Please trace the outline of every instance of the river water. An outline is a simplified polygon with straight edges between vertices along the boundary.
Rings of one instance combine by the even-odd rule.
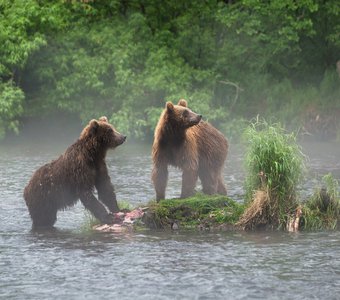
[[[59,213],[55,231],[41,232],[32,232],[30,219],[22,195],[24,187],[35,169],[59,155],[66,148],[62,145],[47,146],[41,148],[17,146],[0,147],[0,299],[240,299],[340,299],[340,231],[286,233],[282,232],[226,232],[148,231],[133,233],[99,233],[83,229],[87,218],[81,203],[69,210]],[[135,206],[145,204],[155,196],[150,179],[151,168],[150,145],[131,145],[126,144],[108,154],[107,161],[112,181],[116,189],[118,200],[126,200]],[[340,180],[340,148],[338,144],[303,144],[304,151],[309,157],[308,165],[309,171],[307,179],[301,187],[302,198],[312,193],[320,177],[330,172]],[[243,152],[241,147],[232,145],[224,173],[230,198],[242,201],[244,172],[242,168]],[[166,197],[177,197],[180,192],[180,172],[171,169]]]

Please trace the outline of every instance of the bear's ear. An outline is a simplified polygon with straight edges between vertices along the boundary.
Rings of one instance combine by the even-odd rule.
[[[94,119],[90,121],[89,126],[89,131],[88,131],[90,135],[92,135],[96,133],[98,128],[99,128],[99,122],[98,124],[97,120]]]
[[[106,116],[103,116],[99,118],[99,122],[100,121],[108,123],[108,120]]]
[[[167,111],[171,112],[172,111],[174,110],[174,106],[173,103],[168,101],[167,103],[166,101],[166,107]]]
[[[179,106],[187,107],[187,101],[184,99],[180,99],[178,103]]]

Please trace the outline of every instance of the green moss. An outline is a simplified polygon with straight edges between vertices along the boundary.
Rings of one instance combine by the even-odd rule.
[[[200,194],[196,194],[195,196],[185,199],[169,199],[163,200],[158,203],[154,202],[149,202],[149,210],[146,219],[146,224],[150,227],[163,228],[170,227],[175,223],[183,228],[192,228],[201,225],[206,227],[217,226],[223,224],[227,224],[231,225],[237,222],[244,209],[244,205],[240,204],[225,196],[217,195],[212,196]]]

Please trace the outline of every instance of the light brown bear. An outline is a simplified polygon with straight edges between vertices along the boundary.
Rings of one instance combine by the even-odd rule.
[[[168,164],[179,168],[183,171],[182,178],[182,183],[181,198],[185,198],[193,195],[198,177],[200,178],[204,194],[221,194],[225,195],[227,191],[223,181],[223,177],[222,173],[227,155],[228,149],[228,143],[223,134],[207,122],[201,121],[202,116],[195,113],[188,108],[185,100],[181,99],[177,105],[167,102],[164,110],[161,115],[155,130],[154,140],[152,148],[152,156],[153,162],[152,179],[156,193],[156,200],[158,201],[165,198],[165,193],[168,177]]]
[[[119,211],[113,186],[110,179],[105,161],[106,153],[108,149],[112,149],[120,145],[126,140],[126,136],[124,136],[115,130],[113,126],[108,123],[107,117],[102,117],[98,120],[91,120],[88,125],[84,128],[78,140],[66,150],[66,152],[57,159],[39,168],[33,175],[24,191],[24,197],[33,223],[33,227],[49,227],[53,226],[57,218],[57,211],[75,205],[79,198],[84,206],[98,219],[103,223],[112,223],[113,219],[113,215],[107,211],[115,212]],[[99,202],[93,193],[94,187],[98,191]]]

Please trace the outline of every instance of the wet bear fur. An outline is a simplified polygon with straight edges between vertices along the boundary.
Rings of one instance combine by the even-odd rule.
[[[40,167],[33,175],[28,184],[24,190],[24,197],[33,223],[33,227],[49,227],[53,226],[57,218],[57,211],[65,209],[76,204],[79,199],[88,210],[99,220],[103,223],[112,223],[113,219],[113,215],[108,212],[118,212],[118,207],[115,192],[109,176],[105,160],[107,150],[112,149],[120,145],[125,141],[126,137],[119,133],[115,129],[108,121],[106,117],[102,117],[98,120],[91,120],[88,125],[84,128],[78,140],[72,145],[57,159]],[[99,202],[93,193],[95,188],[97,189]]]
[[[223,134],[207,122],[201,121],[202,116],[195,113],[188,108],[186,100],[181,99],[176,106],[170,102],[167,102],[156,127],[152,149],[153,168],[152,173],[152,179],[156,193],[156,200],[158,201],[165,198],[165,193],[168,177],[168,165],[172,165],[182,170],[182,181],[181,198],[185,198],[193,195],[198,177],[200,178],[204,194],[221,194],[225,195],[227,191],[223,181],[222,174],[228,150],[228,143]]]

